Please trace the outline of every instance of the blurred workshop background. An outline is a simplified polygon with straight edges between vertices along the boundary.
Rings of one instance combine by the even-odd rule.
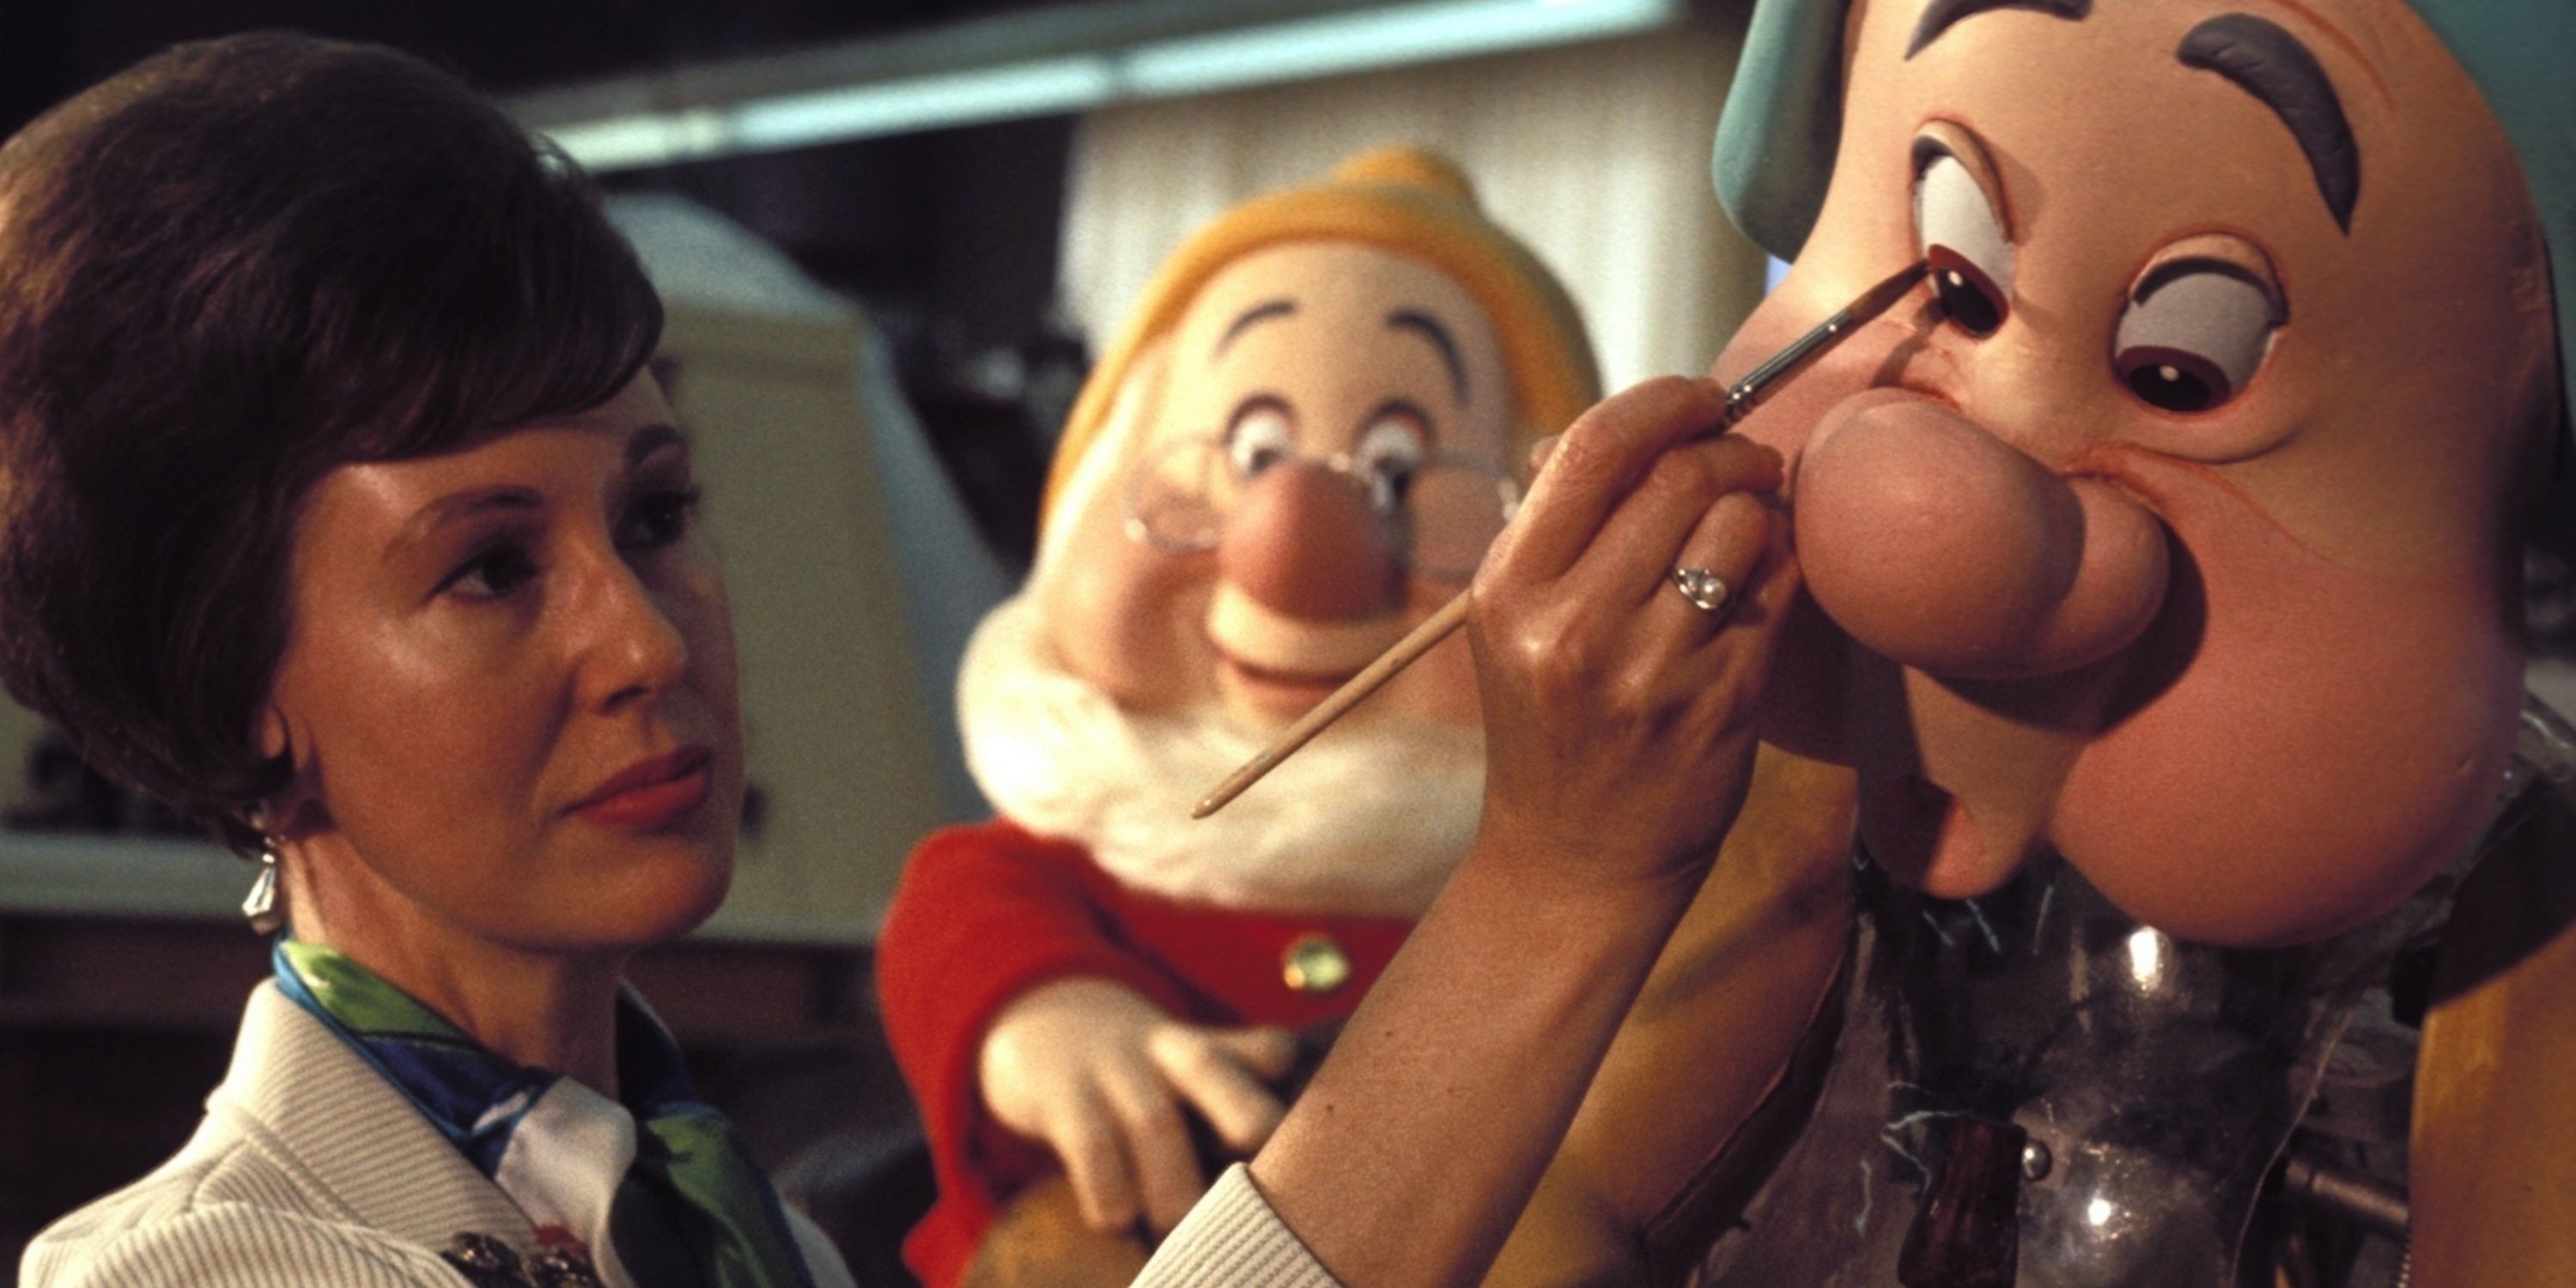
[[[1736,0],[484,0],[10,0],[0,7],[0,132],[168,43],[270,26],[387,42],[448,64],[594,171],[669,303],[659,369],[699,441],[712,530],[729,566],[740,620],[754,790],[734,895],[702,932],[637,964],[638,982],[686,1041],[703,1090],[738,1119],[788,1191],[831,1205],[854,1260],[880,1271],[923,1180],[908,1148],[912,1112],[876,1035],[868,946],[907,850],[929,828],[983,812],[959,761],[950,692],[966,631],[1026,571],[1044,462],[1092,354],[1162,257],[1198,222],[1253,192],[1314,177],[1359,148],[1395,141],[1431,146],[1463,163],[1498,219],[1521,234],[1573,286],[1614,387],[1659,372],[1700,370],[1763,289],[1764,264],[1707,195],[1707,148],[1748,5]],[[0,700],[0,1269],[52,1217],[145,1171],[184,1140],[223,1067],[240,998],[265,969],[265,949],[236,913],[252,870],[91,773],[35,718]]]

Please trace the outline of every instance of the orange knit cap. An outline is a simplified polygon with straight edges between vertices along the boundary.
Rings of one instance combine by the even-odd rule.
[[[1348,241],[1378,246],[1427,262],[1458,282],[1485,311],[1500,340],[1516,399],[1516,448],[1506,462],[1518,470],[1531,440],[1560,431],[1599,397],[1599,379],[1583,323],[1570,296],[1527,247],[1483,215],[1466,176],[1451,162],[1415,147],[1389,146],[1364,152],[1339,165],[1324,182],[1265,194],[1223,213],[1197,232],[1161,266],[1126,323],[1088,378],[1063,431],[1046,490],[1049,510],[1103,425],[1129,368],[1140,353],[1175,326],[1199,290],[1223,266],[1258,248],[1293,241]]]

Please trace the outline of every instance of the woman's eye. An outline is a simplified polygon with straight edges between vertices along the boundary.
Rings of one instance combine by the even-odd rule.
[[[619,543],[632,548],[656,548],[674,543],[686,535],[693,525],[701,494],[695,487],[652,492],[639,499],[624,516]]]
[[[1915,189],[1915,212],[1918,247],[1927,261],[1932,282],[1946,317],[1973,337],[1984,338],[2001,328],[2009,313],[2013,272],[2012,246],[1986,192],[1959,158],[1936,147],[1924,151]]]
[[[2115,331],[2112,361],[2115,377],[2138,398],[2163,410],[2185,413],[2207,411],[2228,402],[2246,387],[2262,364],[2279,323],[2280,311],[2272,296],[2233,265],[2211,264],[2205,267],[2171,266],[2153,273],[2124,309]]]
[[[1286,407],[1275,398],[1261,397],[1246,401],[1236,410],[1226,431],[1227,456],[1238,477],[1250,478],[1294,454],[1293,426]]]
[[[479,599],[495,599],[505,597],[535,577],[539,569],[527,548],[516,541],[483,548],[452,571],[439,585],[439,591]]]
[[[1412,481],[1421,466],[1425,453],[1420,417],[1409,412],[1397,411],[1380,414],[1362,433],[1351,455],[1372,487],[1373,498],[1382,509],[1391,509],[1404,500]]]

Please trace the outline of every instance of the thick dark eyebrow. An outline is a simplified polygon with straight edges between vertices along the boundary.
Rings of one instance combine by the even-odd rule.
[[[1454,395],[1462,406],[1467,402],[1468,393],[1466,377],[1456,344],[1446,328],[1434,317],[1418,310],[1399,309],[1389,313],[1385,322],[1392,329],[1413,331],[1422,335],[1438,350],[1449,372]]]
[[[2361,177],[2357,145],[2336,90],[2315,55],[2291,33],[2268,20],[2236,12],[2212,18],[2190,30],[2175,54],[2186,67],[2215,72],[2253,95],[2280,116],[2307,157],[2322,198],[2343,231],[2348,235]]]
[[[1294,301],[1282,298],[1263,302],[1248,309],[1231,322],[1221,337],[1213,352],[1220,356],[1241,333],[1258,322],[1275,317],[1283,317],[1294,313],[1297,307]]]
[[[1904,55],[1908,61],[1950,27],[1968,16],[1999,9],[2017,9],[2035,11],[2068,20],[2080,20],[2089,15],[2092,0],[1932,0],[1922,15]]]
[[[543,497],[533,488],[506,486],[473,488],[441,496],[412,516],[383,549],[382,560],[389,564],[452,523],[488,512],[534,512],[543,509]]]

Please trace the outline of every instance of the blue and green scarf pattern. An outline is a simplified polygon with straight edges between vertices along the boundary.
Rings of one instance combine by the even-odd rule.
[[[620,1101],[636,1122],[636,1156],[617,1185],[607,1219],[616,1260],[641,1288],[814,1288],[774,1190],[720,1112],[696,1100],[674,1043],[638,1001],[621,994],[616,1032]],[[276,980],[285,994],[323,1022],[420,1110],[485,1176],[504,1186],[504,1160],[536,1105],[570,1079],[548,1070],[518,1067],[478,1045],[447,1020],[347,956],[327,947],[281,936],[273,955]]]

